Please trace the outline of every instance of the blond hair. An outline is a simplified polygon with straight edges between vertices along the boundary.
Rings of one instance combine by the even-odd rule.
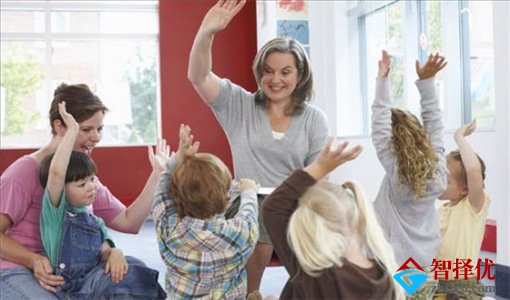
[[[291,216],[288,227],[287,238],[290,246],[297,258],[300,265],[304,272],[313,277],[319,276],[323,270],[333,267],[343,267],[342,259],[350,241],[357,238],[362,245],[366,245],[369,251],[379,266],[389,274],[393,275],[397,268],[392,247],[386,240],[371,205],[366,199],[360,188],[354,182],[347,182],[341,185],[325,181],[321,181],[308,189],[300,198],[298,206]],[[395,292],[395,296],[398,300],[403,297],[402,289],[392,280]]]
[[[168,192],[169,196],[173,198],[177,215],[182,218],[186,216],[201,219],[207,219],[217,214],[224,213],[227,207],[228,201],[228,192],[232,178],[229,170],[225,164],[217,157],[211,154],[205,153],[198,153],[191,157],[185,159],[175,170],[171,178]]]
[[[398,178],[398,182],[403,185],[409,186],[415,197],[420,198],[426,196],[426,192],[427,182],[433,178],[438,168],[438,158],[431,144],[428,132],[422,126],[416,117],[412,114],[403,110],[395,108],[391,109],[392,131],[392,136],[390,140],[390,150],[397,156]]]
[[[449,161],[453,161],[459,163],[459,164],[461,171],[458,178],[456,179],[461,183],[467,186],[468,182],[467,181],[467,173],[463,164],[461,155],[459,150],[455,150],[450,152],[447,156],[447,160]],[[486,177],[485,172],[486,174],[486,167],[484,162],[481,157],[477,154],[475,153],[480,164],[480,168],[482,179],[484,181]]]

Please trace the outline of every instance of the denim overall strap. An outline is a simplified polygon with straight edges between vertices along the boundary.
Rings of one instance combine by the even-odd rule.
[[[87,212],[77,212],[70,208],[65,210],[62,232],[62,237],[60,243],[58,254],[57,265],[55,266],[56,274],[64,277],[65,283],[59,288],[59,292],[66,292],[78,288],[76,285],[79,280],[100,263],[100,254],[103,237],[103,233],[95,218]]]

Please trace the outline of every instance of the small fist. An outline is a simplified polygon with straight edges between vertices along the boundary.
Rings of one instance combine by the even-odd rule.
[[[260,185],[254,181],[250,179],[241,179],[239,182],[239,191],[242,192],[246,190],[251,189],[255,190],[255,192],[258,192]]]

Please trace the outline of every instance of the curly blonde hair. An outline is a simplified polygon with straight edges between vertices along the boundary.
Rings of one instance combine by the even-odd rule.
[[[391,108],[392,132],[392,136],[389,143],[390,149],[397,157],[398,179],[400,184],[409,186],[412,192],[417,198],[423,198],[426,194],[427,181],[433,178],[438,168],[438,158],[431,144],[428,133],[416,117],[412,113],[399,109]]]

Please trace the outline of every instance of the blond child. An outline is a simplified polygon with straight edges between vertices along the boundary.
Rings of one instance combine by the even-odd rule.
[[[181,125],[179,133],[179,148],[176,154],[171,157],[167,164],[166,171],[161,177],[155,197],[153,212],[161,257],[167,266],[166,289],[170,299],[245,299],[247,293],[246,264],[255,247],[258,236],[258,218],[257,194],[258,186],[254,181],[246,179],[241,180],[238,187],[241,196],[239,212],[231,219],[226,220],[224,214],[229,202],[228,195],[232,179],[229,169],[218,157],[207,153],[198,153],[199,143],[194,141],[188,126]]]
[[[266,199],[263,206],[263,214],[268,232],[274,244],[275,250],[290,276],[289,280],[283,289],[280,299],[392,299],[401,298],[402,294],[391,277],[391,273],[397,268],[394,260],[392,248],[385,239],[371,206],[357,185],[348,181],[342,185],[321,180],[338,166],[357,157],[362,150],[359,145],[346,152],[347,142],[335,149],[331,149],[331,138],[313,163],[302,169],[296,171],[289,177],[270,195]]]
[[[398,265],[402,264],[411,256],[420,266],[430,266],[440,239],[434,203],[437,197],[445,190],[447,173],[443,142],[443,128],[442,117],[436,92],[434,77],[446,64],[443,56],[431,55],[423,66],[416,60],[416,71],[419,79],[415,82],[421,96],[421,114],[423,126],[412,113],[391,107],[388,77],[391,65],[390,56],[384,50],[379,65],[375,99],[372,106],[372,140],[377,152],[378,157],[386,173],[374,204],[378,219],[388,240],[395,250],[395,257]]]
[[[440,221],[441,242],[437,251],[436,257],[437,261],[451,261],[453,265],[458,259],[470,262],[473,267],[477,267],[481,246],[483,239],[490,200],[484,188],[485,170],[485,165],[483,161],[473,150],[466,139],[476,128],[476,119],[470,123],[462,126],[455,131],[454,137],[458,150],[450,152],[447,157],[447,165],[449,172],[447,189],[438,199],[447,201],[438,210]],[[484,294],[480,288],[482,285],[476,280],[476,271],[470,274],[459,274],[455,272],[449,272],[448,278],[440,278],[439,287],[446,287],[450,294],[454,294],[462,299],[481,299]]]

